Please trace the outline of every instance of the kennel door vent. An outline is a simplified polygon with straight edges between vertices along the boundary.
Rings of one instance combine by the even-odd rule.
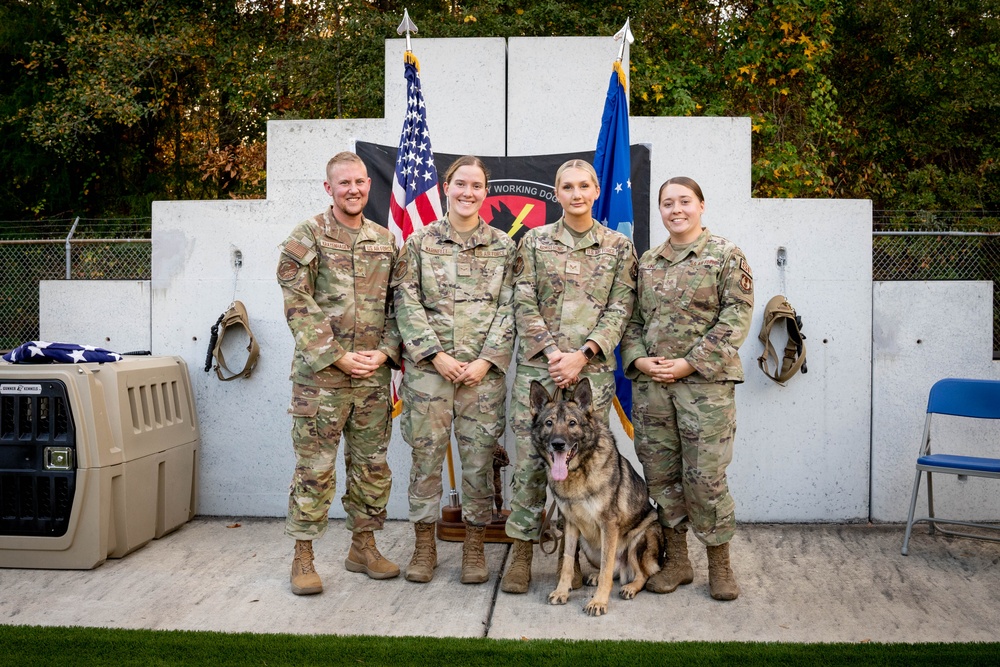
[[[64,383],[58,380],[0,382],[0,535],[12,535],[57,537],[65,534],[72,508],[76,482],[76,453],[75,430]]]

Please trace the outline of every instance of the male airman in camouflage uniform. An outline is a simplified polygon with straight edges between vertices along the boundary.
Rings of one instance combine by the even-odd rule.
[[[400,569],[381,555],[376,548],[372,531],[383,529],[392,478],[385,458],[392,424],[387,361],[399,367],[400,341],[392,313],[389,279],[397,251],[394,238],[387,230],[362,216],[371,183],[364,164],[356,154],[344,152],[333,157],[327,165],[326,191],[333,198],[330,208],[298,225],[282,245],[277,277],[283,293],[286,317],[296,343],[291,372],[293,391],[289,412],[293,415],[292,438],[297,461],[290,489],[286,534],[297,540],[290,584],[295,594],[321,593],[322,584],[313,566],[312,541],[324,535],[335,487],[335,461],[341,434],[345,437],[346,490],[342,499],[347,515],[346,527],[354,534],[345,567],[377,579],[396,577]]]
[[[511,273],[516,247],[507,235],[481,221],[465,239],[446,217],[413,233],[405,243],[392,277],[400,337],[405,341],[401,428],[404,439],[414,449],[409,490],[410,521],[414,523],[416,539],[413,559],[405,571],[407,580],[424,583],[431,580],[436,563],[435,522],[439,516],[442,493],[441,468],[454,428],[462,469],[462,508],[466,529],[461,582],[478,584],[488,580],[483,545],[485,527],[492,517],[492,457],[505,425],[506,372],[513,353],[514,324]],[[433,363],[449,357],[464,366],[482,359],[489,367],[480,381],[466,380],[456,365],[454,379],[444,376]]]
[[[659,592],[672,592],[679,584],[690,583],[693,576],[687,555],[686,532],[689,523],[698,539],[708,547],[710,567],[724,544],[728,570],[728,544],[735,532],[735,505],[728,489],[725,471],[732,458],[735,427],[734,384],[744,381],[743,370],[737,351],[748,335],[753,309],[753,285],[751,269],[738,246],[703,229],[694,242],[676,251],[668,241],[644,253],[640,261],[637,303],[622,339],[621,354],[626,376],[634,380],[633,416],[636,448],[652,498],[657,504],[667,543],[668,561],[663,574],[651,579],[646,588]],[[695,369],[691,375],[666,382],[655,381],[635,368],[636,360],[651,357],[665,361],[683,358]],[[733,595],[716,599],[730,599],[739,593],[733,579]]]
[[[519,342],[511,408],[511,425],[516,441],[517,461],[511,510],[506,526],[507,535],[515,539],[514,557],[501,589],[515,594],[528,591],[533,541],[538,539],[546,494],[545,464],[531,446],[530,382],[535,379],[554,395],[558,385],[551,375],[552,362],[571,354],[582,354],[589,360],[578,377],[588,377],[593,389],[594,414],[607,423],[615,391],[615,350],[632,310],[635,296],[637,261],[633,244],[627,237],[596,222],[581,238],[575,239],[562,218],[554,223],[530,230],[522,238],[514,268],[515,314]]]

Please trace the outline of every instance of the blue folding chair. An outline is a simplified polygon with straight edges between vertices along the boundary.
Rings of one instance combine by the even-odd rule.
[[[944,379],[935,383],[930,390],[923,436],[916,469],[907,525],[902,550],[903,555],[908,555],[908,544],[914,523],[929,522],[931,534],[937,529],[943,534],[995,541],[1000,541],[1000,537],[960,532],[939,528],[938,523],[966,526],[1000,531],[1000,525],[941,518],[934,515],[932,483],[932,473],[943,473],[956,475],[1000,478],[1000,458],[993,458],[946,454],[930,454],[930,430],[932,415],[939,414],[982,419],[1000,419],[1000,381],[967,379]],[[914,519],[914,514],[922,472],[927,472],[928,516]]]

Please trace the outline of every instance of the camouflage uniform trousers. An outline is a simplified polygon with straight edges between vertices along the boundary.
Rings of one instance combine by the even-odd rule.
[[[401,430],[403,438],[412,447],[412,464],[409,489],[409,520],[415,523],[432,523],[439,518],[443,489],[442,480],[442,465],[451,442],[453,426],[462,468],[461,497],[464,519],[475,525],[484,525],[491,520],[493,503],[493,452],[504,430],[506,384],[503,376],[491,370],[476,388],[452,383],[434,371],[408,366],[403,376]]]
[[[346,475],[345,493],[341,499],[347,515],[346,528],[352,532],[383,529],[391,485],[391,474],[386,457],[391,428],[391,409],[388,386],[343,388],[333,389],[294,384],[290,412],[293,416],[292,439],[297,461],[291,484],[285,533],[295,539],[314,540],[322,536],[328,527],[328,514],[336,488],[335,469],[337,452],[342,433],[346,444],[344,452]]]
[[[538,380],[551,395],[558,390],[547,369],[532,366],[518,365],[513,388],[510,425],[515,438],[517,463],[513,480],[513,496],[511,502],[511,512],[506,523],[506,534],[510,537],[522,540],[538,540],[546,497],[547,480],[544,460],[536,453],[531,441],[532,414],[529,402],[530,384],[532,380]],[[615,393],[615,383],[613,371],[589,374],[581,373],[578,379],[589,378],[593,389],[595,415],[609,425],[609,413]],[[571,388],[565,392],[567,396],[572,392]]]
[[[665,527],[683,527],[689,524],[700,541],[709,546],[718,546],[731,540],[735,532],[735,504],[729,492],[725,470],[732,459],[735,419],[734,383],[663,383],[641,381],[634,384],[633,415],[636,453],[642,464],[650,495],[659,507],[659,522]]]

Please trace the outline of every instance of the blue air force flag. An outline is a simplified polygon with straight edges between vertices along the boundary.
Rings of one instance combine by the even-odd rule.
[[[620,61],[616,61],[610,79],[594,161],[594,166],[599,178],[600,195],[593,207],[593,217],[604,225],[623,234],[632,240],[634,219],[631,188],[629,118],[625,76]],[[619,347],[615,351],[617,366],[615,373],[616,387],[615,407],[625,431],[631,437],[635,437],[631,421],[632,397],[632,382],[625,377]]]
[[[31,341],[23,344],[3,356],[4,360],[13,363],[79,363],[94,362],[101,363],[119,361],[123,358],[121,354],[93,346],[59,342]]]
[[[601,193],[593,207],[593,217],[611,229],[621,232],[631,239],[633,235],[633,213],[631,188],[628,102],[625,84],[625,78],[620,61],[616,61],[608,89],[594,161],[594,166],[599,178]]]

